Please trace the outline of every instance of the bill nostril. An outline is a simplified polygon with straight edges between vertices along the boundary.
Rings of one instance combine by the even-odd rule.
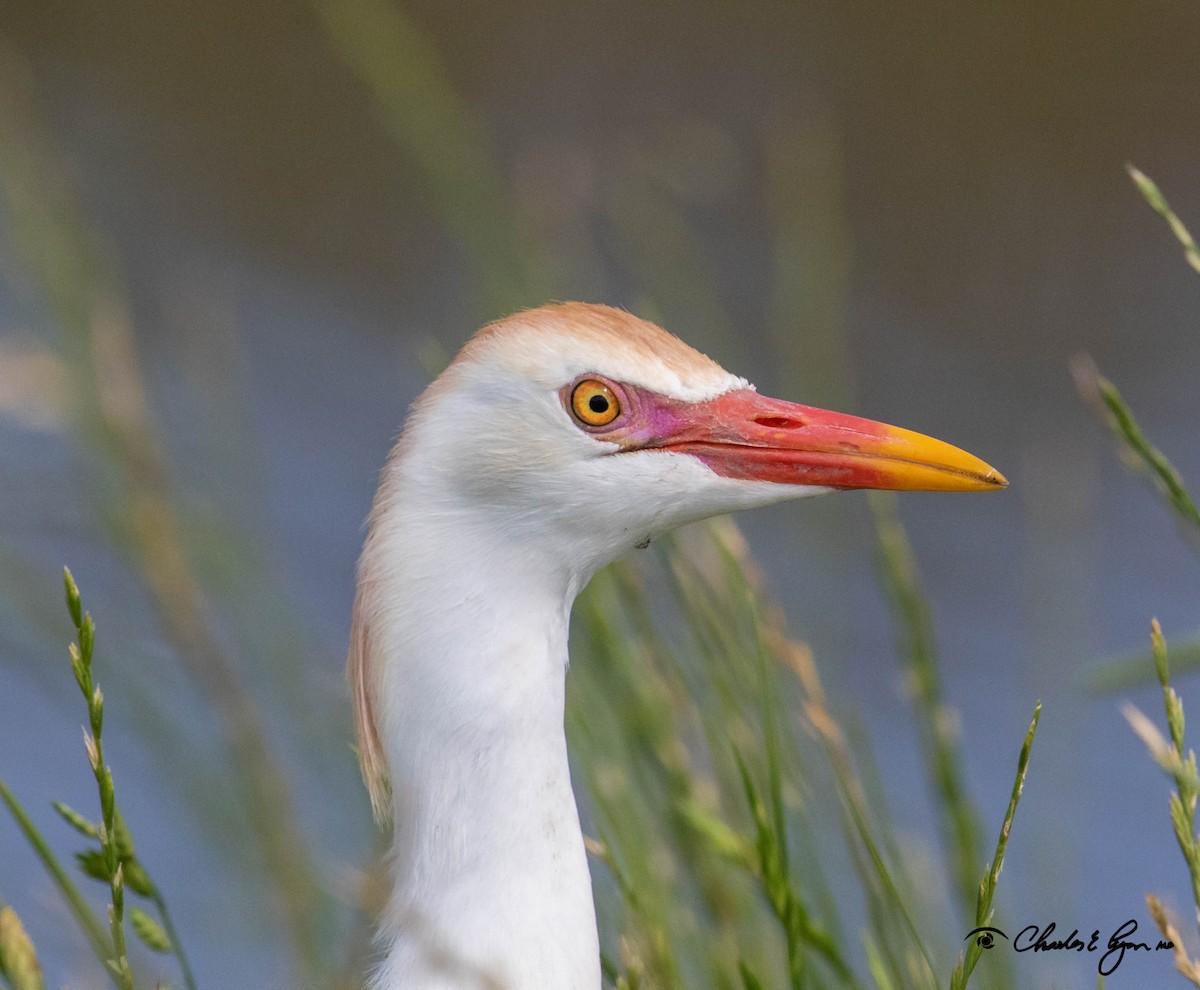
[[[758,425],[762,426],[769,429],[788,430],[803,428],[805,424],[802,420],[785,417],[758,417],[753,421]]]

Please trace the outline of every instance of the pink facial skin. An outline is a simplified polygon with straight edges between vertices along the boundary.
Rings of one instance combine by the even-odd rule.
[[[717,474],[728,478],[832,488],[953,491],[996,490],[1008,485],[1003,476],[980,459],[942,441],[874,421],[762,396],[751,389],[735,389],[706,401],[688,402],[595,375],[582,375],[559,391],[566,409],[581,430],[601,440],[620,445],[618,453],[656,449],[695,456]],[[619,399],[621,412],[612,423],[601,428],[580,423],[571,412],[571,394],[580,382],[590,379],[605,383]]]

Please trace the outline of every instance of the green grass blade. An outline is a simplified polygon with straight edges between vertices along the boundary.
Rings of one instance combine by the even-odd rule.
[[[196,983],[192,969],[181,939],[175,926],[166,902],[157,886],[153,886],[150,897],[158,912],[160,921],[170,943],[170,951],[175,957],[179,966],[187,990],[196,990]]]
[[[893,979],[888,965],[885,961],[876,942],[872,939],[869,933],[864,933],[863,940],[864,947],[867,957],[868,969],[879,990],[896,990],[896,984]]]
[[[505,181],[495,165],[486,130],[454,86],[434,38],[400,5],[382,0],[313,0],[312,5],[337,53],[366,88],[381,124],[398,148],[418,166],[440,218],[467,255],[481,288],[480,308],[490,320],[553,296],[517,252],[521,239]]]
[[[1165,197],[1151,179],[1132,165],[1127,165],[1127,170],[1135,184],[1146,200],[1155,211],[1166,220],[1172,232],[1183,248],[1187,262],[1196,272],[1200,274],[1200,250],[1191,234],[1171,208]]]
[[[1027,773],[1032,746],[1040,718],[1042,706],[1040,700],[1036,705],[1032,719],[1021,748],[1014,783],[992,860],[980,883],[974,922],[974,927],[981,927],[990,923],[994,908],[994,897],[1015,815],[1022,793]],[[960,956],[951,979],[951,990],[965,990],[983,948],[972,939],[964,955]]]
[[[899,635],[900,649],[906,665],[906,677],[915,710],[915,721],[924,757],[924,762],[938,806],[943,844],[951,863],[955,891],[963,918],[970,917],[975,905],[978,864],[982,861],[980,831],[975,811],[967,795],[954,714],[945,701],[930,609],[922,588],[913,549],[895,511],[895,499],[881,495],[870,500],[877,536],[882,578]]]
[[[1,778],[0,781],[0,798],[58,889],[98,958],[105,960],[112,958],[113,950],[104,927],[53,852],[27,813]]]
[[[1200,513],[1176,470],[1164,454],[1150,443],[1114,384],[1100,374],[1094,363],[1090,359],[1082,358],[1073,362],[1072,371],[1080,395],[1105,418],[1112,433],[1122,445],[1134,464],[1146,474],[1171,508],[1186,525],[1193,537],[1200,535]]]
[[[1138,652],[1104,661],[1087,679],[1088,690],[1098,695],[1108,695],[1123,692],[1154,680],[1156,676],[1155,658],[1152,652]],[[1200,670],[1200,638],[1169,644],[1172,668],[1176,674]]]
[[[46,990],[41,968],[34,946],[15,911],[0,902],[0,981],[11,990]]]
[[[1197,915],[1200,919],[1200,841],[1196,833],[1196,807],[1200,792],[1200,781],[1195,753],[1185,749],[1185,716],[1182,700],[1171,685],[1168,656],[1160,625],[1156,619],[1151,622],[1151,644],[1162,693],[1169,738],[1165,738],[1151,721],[1130,705],[1125,706],[1124,715],[1160,765],[1174,780],[1177,790],[1170,795],[1170,809],[1173,828],[1181,853],[1188,868]]]

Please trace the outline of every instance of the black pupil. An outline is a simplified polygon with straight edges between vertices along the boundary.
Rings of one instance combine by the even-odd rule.
[[[603,394],[594,394],[588,401],[589,408],[593,413],[602,414],[608,411],[609,407],[608,399]]]

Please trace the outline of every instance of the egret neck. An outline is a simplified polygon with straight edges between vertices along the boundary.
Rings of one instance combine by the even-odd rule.
[[[378,601],[397,605],[373,616],[370,637],[389,662],[379,673],[380,720],[391,729],[381,742],[390,771],[394,821],[398,823],[393,850],[394,889],[383,928],[386,956],[376,986],[433,990],[554,988],[558,990],[596,990],[600,985],[599,951],[590,879],[570,777],[563,723],[569,610],[579,587],[591,575],[546,556],[526,532],[496,529],[486,517],[476,519],[420,484],[400,484],[402,503],[393,506],[374,544],[393,565],[376,569]],[[388,556],[389,545],[403,550]]]

